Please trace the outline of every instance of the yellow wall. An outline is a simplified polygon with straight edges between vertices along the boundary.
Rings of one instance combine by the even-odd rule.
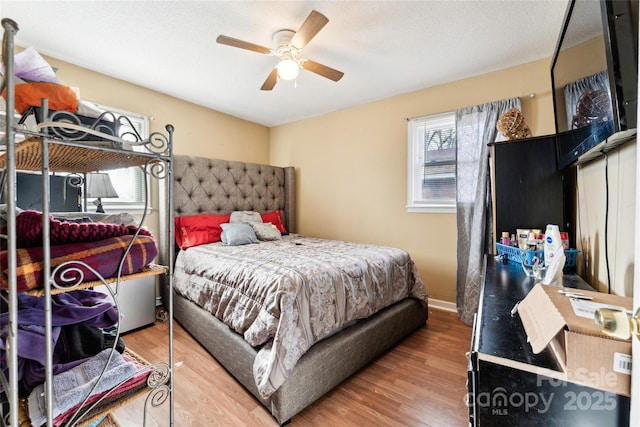
[[[209,109],[166,95],[51,58],[46,58],[51,65],[58,68],[57,77],[66,84],[80,88],[81,98],[125,110],[153,116],[151,131],[163,131],[165,125],[169,123],[175,125],[174,154],[185,154],[262,163],[269,162],[269,130],[264,126]]]
[[[554,132],[553,107],[550,86],[549,60],[542,60],[468,79],[421,90],[372,103],[277,127],[271,129],[53,59],[47,58],[57,69],[60,79],[69,85],[79,87],[84,99],[130,111],[154,116],[151,131],[161,131],[167,122],[176,126],[174,153],[177,153],[296,167],[298,182],[298,232],[316,236],[374,243],[399,247],[411,253],[426,284],[431,298],[455,303],[456,289],[456,222],[454,214],[434,214],[406,213],[407,118],[432,114],[517,96],[521,97],[523,113],[534,137]],[[600,191],[605,184],[597,178],[602,172],[585,170],[582,186]],[[625,221],[636,196],[633,192],[628,199],[618,199],[616,207],[625,211],[620,218]],[[615,277],[628,277],[628,263],[622,260]],[[153,231],[158,229],[157,208],[148,222]],[[629,165],[624,167],[620,185],[632,172]],[[601,233],[602,222],[585,233]],[[601,282],[602,266],[592,273]],[[620,236],[625,231],[621,228],[616,231]],[[157,199],[154,195],[153,206],[157,207]]]
[[[454,214],[423,214],[406,212],[407,123],[404,118],[431,114],[516,96],[522,96],[523,112],[534,135],[553,133],[552,104],[548,60],[543,60],[474,78],[435,87],[271,129],[84,69],[52,58],[46,58],[58,70],[58,76],[65,83],[79,88],[84,99],[127,110],[153,116],[151,131],[162,130],[167,122],[176,127],[174,153],[186,154],[296,167],[298,182],[298,232],[323,237],[375,243],[403,248],[411,253],[427,286],[431,298],[454,302],[456,277],[456,223]],[[158,229],[157,209],[148,222],[153,231]],[[155,196],[151,202],[157,207]]]
[[[175,127],[174,140],[174,153],[259,163],[269,163],[269,129],[264,126],[206,108],[98,73],[49,57],[44,57],[52,66],[58,68],[57,77],[65,84],[79,88],[82,99],[87,100],[123,110],[148,115],[154,118],[150,123],[150,132],[161,132],[166,134],[165,127],[169,123]],[[151,179],[151,212],[145,223],[158,236],[160,231],[158,211],[159,207],[157,181]]]
[[[459,108],[517,96],[522,96],[523,115],[535,136],[554,132],[553,109],[550,87],[549,60],[542,60],[513,68],[423,90],[273,128],[270,133],[271,163],[283,166],[292,165],[296,167],[298,183],[298,230],[302,234],[395,246],[408,251],[416,262],[431,298],[454,302],[456,294],[456,243],[457,239],[455,214],[406,213],[407,156],[407,124],[404,118],[451,111]]]

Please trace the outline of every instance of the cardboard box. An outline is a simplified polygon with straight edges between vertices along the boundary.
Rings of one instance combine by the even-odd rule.
[[[594,320],[594,309],[605,306],[623,308],[631,314],[632,298],[540,284],[536,284],[526,297],[518,306],[518,311],[534,353],[539,353],[546,348],[550,348],[562,368],[567,380],[576,383],[630,397],[631,371],[631,340],[626,341],[606,336],[598,332]],[[593,298],[592,300],[571,299],[558,291],[563,289],[578,292]]]

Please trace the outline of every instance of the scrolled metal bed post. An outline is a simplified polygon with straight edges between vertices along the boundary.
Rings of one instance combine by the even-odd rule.
[[[15,83],[14,70],[14,37],[18,30],[18,26],[16,22],[5,17],[2,21],[2,27],[4,28],[2,58],[5,66],[5,76],[4,83],[6,90],[6,130],[5,128],[7,166],[5,171],[6,179],[5,197],[7,208],[7,246],[8,256],[7,260],[8,278],[8,311],[9,315],[8,334],[6,341],[6,355],[9,374],[7,396],[9,404],[9,416],[8,423],[13,426],[18,426],[18,393],[17,318],[17,278],[15,273],[17,268],[16,251],[16,232],[15,213],[17,196],[16,181],[15,152],[15,121],[14,114],[15,96],[14,87]]]

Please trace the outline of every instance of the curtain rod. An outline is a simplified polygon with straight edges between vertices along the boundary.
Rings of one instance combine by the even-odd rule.
[[[407,117],[403,117],[402,120],[406,122],[430,116],[431,115],[420,115],[422,116]],[[535,97],[536,95],[535,91],[525,95],[518,96],[517,98],[529,98],[531,99]]]

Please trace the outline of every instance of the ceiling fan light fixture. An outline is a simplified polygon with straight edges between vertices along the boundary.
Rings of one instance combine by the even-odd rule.
[[[276,56],[279,61],[276,67],[272,68],[259,90],[271,91],[279,80],[292,80],[296,79],[301,68],[336,82],[342,78],[344,73],[306,58],[297,58],[300,52],[329,21],[325,16],[313,9],[297,31],[283,29],[276,31],[273,35],[273,49],[220,34],[216,39],[217,43],[247,50],[271,56]]]
[[[298,64],[295,60],[288,58],[290,59],[284,59],[279,62],[277,66],[279,79],[287,80],[292,80],[296,78],[299,73],[299,68]]]

